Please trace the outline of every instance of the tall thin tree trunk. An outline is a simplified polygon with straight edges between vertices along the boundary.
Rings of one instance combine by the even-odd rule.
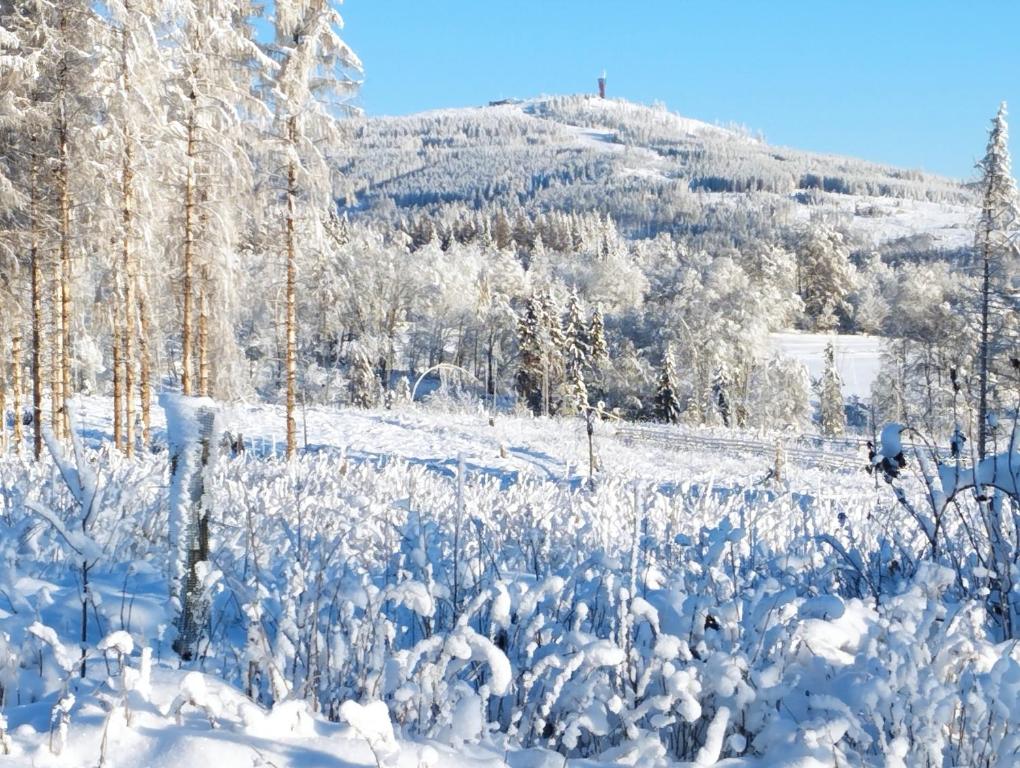
[[[151,335],[151,324],[149,316],[147,289],[145,281],[139,278],[137,309],[140,323],[139,350],[140,375],[139,390],[141,405],[142,431],[142,444],[147,449],[150,444],[151,430],[151,388],[152,366],[150,343]]]
[[[123,369],[121,355],[121,310],[119,297],[115,304],[111,320],[113,384],[113,425],[114,445],[119,451],[123,446],[123,426],[122,422],[123,404]]]
[[[211,396],[210,383],[210,366],[208,344],[208,300],[207,293],[208,277],[207,270],[203,269],[200,288],[199,303],[198,341],[199,347],[199,394],[204,397]]]
[[[122,177],[121,199],[122,205],[122,269],[124,292],[123,297],[122,338],[124,374],[123,389],[125,421],[124,426],[125,442],[125,454],[129,457],[133,455],[135,447],[134,337],[136,332],[135,312],[136,308],[135,287],[136,276],[131,245],[134,210],[132,194],[133,166],[133,142],[130,130],[125,126],[121,173]],[[121,34],[122,89],[125,95],[130,92],[127,22]],[[125,2],[125,11],[129,17],[132,11],[129,4]]]
[[[0,356],[0,454],[6,453],[8,442],[8,433],[6,421],[7,415],[7,393],[8,385],[6,373],[6,365],[4,359]]]
[[[296,246],[295,242],[296,171],[295,161],[291,159],[288,166],[287,209],[286,234],[287,238],[286,293],[286,426],[287,444],[286,454],[289,459],[296,454],[296,421],[295,417],[296,399]],[[290,143],[293,148],[296,143],[297,137],[296,117],[290,117],[288,123],[288,131]]]
[[[61,410],[64,399],[63,394],[62,359],[63,355],[63,334],[60,325],[60,312],[63,301],[62,296],[62,289],[61,266],[57,260],[51,278],[51,338],[50,361],[51,421],[52,431],[58,439],[62,436],[62,423]]]
[[[132,176],[130,139],[127,141],[122,166],[122,222],[123,226],[122,247],[122,266],[125,288],[124,292],[121,336],[124,371],[123,391],[125,420],[124,424],[125,444],[125,455],[133,456],[135,439],[134,346],[135,324],[134,320],[135,308],[135,278],[130,245],[130,236],[132,220],[131,180]]]
[[[21,366],[22,340],[19,333],[15,333],[12,339],[12,389],[14,417],[13,424],[13,438],[17,454],[21,455],[23,448],[22,386]]]
[[[194,165],[196,145],[195,138],[195,95],[192,91],[190,109],[187,126],[187,148],[184,223],[185,221],[182,291],[182,370],[181,377],[182,391],[184,395],[192,395],[192,317],[194,222],[195,193],[194,184]]]
[[[69,400],[72,395],[71,372],[72,347],[71,342],[71,278],[72,274],[70,244],[70,210],[71,206],[69,182],[69,165],[67,139],[67,126],[63,124],[61,136],[61,177],[60,200],[61,224],[60,269],[60,344],[61,348],[60,363],[61,393],[62,397],[59,403],[62,433],[66,438],[70,433],[70,415],[68,405]]]
[[[68,123],[65,105],[68,89],[66,79],[68,70],[67,55],[65,48],[59,71],[58,98],[59,102],[57,120],[58,154],[57,179],[60,219],[59,261],[54,265],[53,305],[51,311],[53,319],[51,361],[52,424],[54,433],[58,438],[65,435],[68,422],[67,403],[69,384],[70,328],[70,296],[64,296],[69,290],[68,280],[64,276],[70,274],[70,207]],[[61,36],[66,36],[68,21],[66,12],[61,12],[59,23]],[[64,371],[66,366],[69,370],[66,379]]]
[[[42,302],[43,278],[39,242],[38,201],[37,175],[38,171],[38,159],[35,149],[35,142],[37,138],[33,133],[32,140],[33,147],[30,170],[30,233],[31,292],[32,326],[32,393],[33,415],[33,455],[36,461],[40,460],[42,455],[42,401],[44,385],[43,380],[43,309]]]
[[[981,325],[980,330],[979,369],[979,388],[978,439],[977,453],[979,462],[986,457],[987,449],[989,369],[990,347],[989,331],[990,311],[991,274],[990,254],[991,226],[986,231],[982,249]]]

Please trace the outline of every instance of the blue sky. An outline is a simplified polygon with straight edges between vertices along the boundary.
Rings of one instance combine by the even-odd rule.
[[[763,133],[770,143],[853,156],[967,178],[983,152],[988,123],[1003,98],[1013,104],[1020,133],[1020,3],[1015,0],[859,0],[802,2],[791,0],[616,0],[346,0],[341,10],[346,22],[345,38],[365,63],[364,84],[357,103],[370,115],[409,113],[432,108],[477,105],[496,98],[592,91],[603,67],[609,72],[609,95],[644,102],[663,101],[672,111],[711,122],[738,123]]]

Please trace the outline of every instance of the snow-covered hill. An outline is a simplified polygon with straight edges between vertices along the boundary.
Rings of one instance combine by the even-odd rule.
[[[790,226],[819,214],[835,219],[866,243],[910,245],[923,250],[953,250],[969,245],[973,212],[971,191],[955,180],[863,161],[772,146],[743,129],[721,127],[671,113],[661,106],[646,106],[622,100],[570,96],[549,97],[469,108],[437,110],[404,117],[368,118],[353,124],[352,159],[343,167],[357,191],[351,210],[390,216],[394,210],[445,207],[523,206],[535,210],[595,210],[612,215],[625,230],[642,237],[659,231],[688,232],[721,226],[712,220],[729,210],[766,211],[775,227]]]

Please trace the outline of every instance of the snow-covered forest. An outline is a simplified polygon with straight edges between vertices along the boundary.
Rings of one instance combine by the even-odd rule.
[[[774,146],[745,128],[707,124],[652,106],[588,95],[547,96],[399,117],[364,116],[353,106],[363,69],[331,0],[7,0],[0,0],[0,757],[18,766],[440,766],[1010,766],[1020,761],[1020,591],[1020,222],[1004,104],[994,116],[974,179],[966,181]],[[882,354],[871,391],[847,395],[843,351],[865,336]],[[812,377],[791,338],[824,348]]]

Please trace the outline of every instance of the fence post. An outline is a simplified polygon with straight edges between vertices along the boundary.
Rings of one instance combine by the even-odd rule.
[[[166,412],[167,431],[170,465],[169,533],[175,553],[171,589],[180,598],[180,611],[177,621],[177,636],[172,647],[184,661],[194,659],[208,611],[199,573],[200,564],[209,559],[209,519],[205,501],[205,470],[212,457],[217,409],[211,399],[164,394],[159,401]]]

